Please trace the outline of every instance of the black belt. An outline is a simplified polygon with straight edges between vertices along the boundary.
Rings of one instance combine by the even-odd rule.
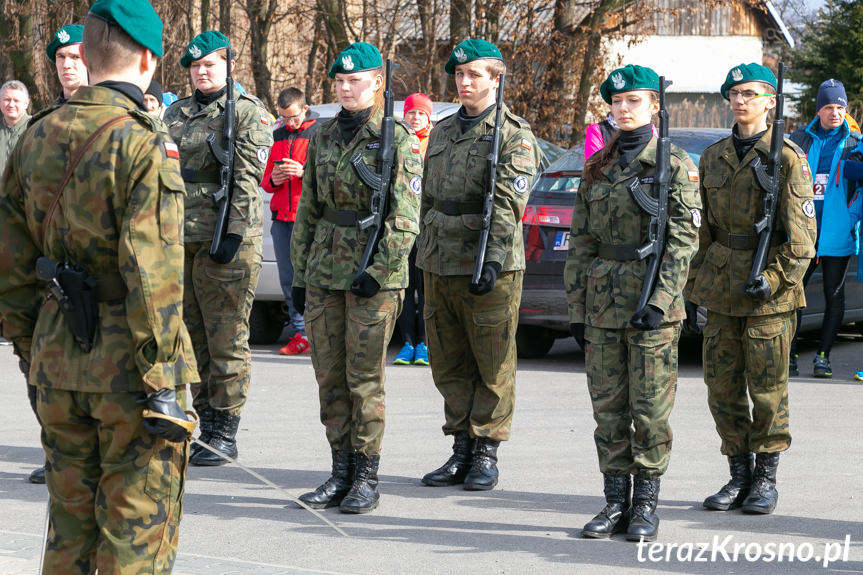
[[[482,214],[482,202],[478,201],[468,202],[461,202],[453,200],[441,200],[435,199],[433,203],[434,209],[447,215],[453,216],[464,215]]]
[[[185,183],[203,183],[220,184],[220,169],[208,168],[198,170],[187,168],[181,168],[181,175]]]
[[[369,215],[369,211],[337,210],[325,205],[323,213],[323,219],[338,226],[348,227],[356,225],[359,220],[363,219]]]
[[[95,277],[96,284],[97,300],[101,302],[124,299],[127,292],[127,287],[122,277],[118,274],[115,274],[102,277]]]
[[[605,259],[623,261],[627,261],[638,260],[637,247],[632,244],[622,244],[618,245],[614,244],[607,244],[601,243],[598,247],[598,257]]]
[[[755,234],[736,233],[732,233],[720,228],[711,226],[710,230],[714,241],[733,250],[756,250],[759,240],[759,235]],[[785,242],[784,234],[774,231],[770,243],[771,246],[777,246]]]

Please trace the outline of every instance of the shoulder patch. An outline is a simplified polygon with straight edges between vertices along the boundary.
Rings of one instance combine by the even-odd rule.
[[[809,218],[814,218],[816,214],[813,199],[806,199],[803,203],[801,207],[804,214]]]
[[[528,182],[526,176],[522,175],[518,175],[513,181],[513,187],[514,191],[518,194],[523,194],[527,191],[528,187]]]
[[[175,159],[179,160],[179,151],[177,146],[174,142],[168,141],[163,141],[163,146],[165,153],[166,157]]]

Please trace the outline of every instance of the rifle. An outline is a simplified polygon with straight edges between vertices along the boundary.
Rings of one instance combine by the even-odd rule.
[[[355,278],[359,278],[364,272],[372,258],[380,236],[388,209],[388,201],[394,163],[394,130],[395,122],[393,113],[394,95],[392,88],[392,69],[398,65],[387,59],[385,72],[386,82],[384,97],[384,115],[381,122],[381,137],[378,152],[378,173],[373,172],[363,161],[362,152],[358,152],[349,159],[361,181],[372,189],[369,207],[370,215],[357,222],[357,226],[360,231],[372,228]]]
[[[227,47],[227,96],[223,113],[224,121],[223,135],[225,142],[225,148],[220,147],[216,142],[216,135],[212,133],[208,134],[206,140],[212,154],[220,165],[220,188],[213,197],[218,206],[218,214],[213,239],[209,251],[211,257],[216,256],[227,231],[228,215],[232,196],[233,176],[233,169],[236,133],[235,127],[236,121],[234,91],[234,84],[232,76],[231,65],[233,57],[232,49]]]
[[[654,182],[657,190],[657,198],[650,196],[642,188],[638,177],[633,178],[627,186],[634,199],[641,208],[650,215],[647,243],[636,251],[638,261],[648,258],[648,265],[636,311],[636,313],[644,308],[653,292],[657,281],[661,262],[665,250],[668,213],[668,194],[671,176],[670,161],[670,139],[668,133],[668,114],[665,103],[665,90],[673,83],[660,76],[659,104],[659,133],[656,154]]]
[[[775,222],[775,218],[779,191],[781,164],[781,154],[784,141],[784,106],[783,79],[786,66],[781,61],[778,66],[775,118],[773,122],[770,148],[767,159],[767,167],[763,166],[759,157],[752,160],[749,164],[753,171],[757,182],[764,192],[762,200],[763,211],[762,216],[754,225],[755,232],[759,235],[758,243],[747,283],[753,282],[765,269]]]
[[[488,174],[488,186],[483,196],[482,205],[481,228],[476,261],[471,283],[475,285],[479,283],[487,247],[493,210],[501,134],[501,123],[505,74],[501,73],[499,77],[499,84],[496,99],[496,110],[491,149],[487,158]]]

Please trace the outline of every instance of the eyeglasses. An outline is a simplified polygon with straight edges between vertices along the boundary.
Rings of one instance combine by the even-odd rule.
[[[296,115],[290,116],[286,116],[282,115],[281,117],[284,121],[288,122],[289,121],[294,121],[302,119],[305,113],[301,113]]]
[[[758,93],[752,90],[738,91],[740,90],[730,89],[728,93],[729,100],[733,101],[737,99],[739,96],[743,98],[744,102],[748,102],[758,97],[772,96],[775,94],[765,93]]]

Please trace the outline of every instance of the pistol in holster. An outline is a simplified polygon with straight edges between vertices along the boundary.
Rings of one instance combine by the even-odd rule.
[[[36,278],[45,283],[52,297],[57,300],[62,314],[77,344],[86,354],[92,349],[98,320],[98,306],[96,282],[81,266],[65,263],[59,263],[44,256],[37,259],[36,266]]]

